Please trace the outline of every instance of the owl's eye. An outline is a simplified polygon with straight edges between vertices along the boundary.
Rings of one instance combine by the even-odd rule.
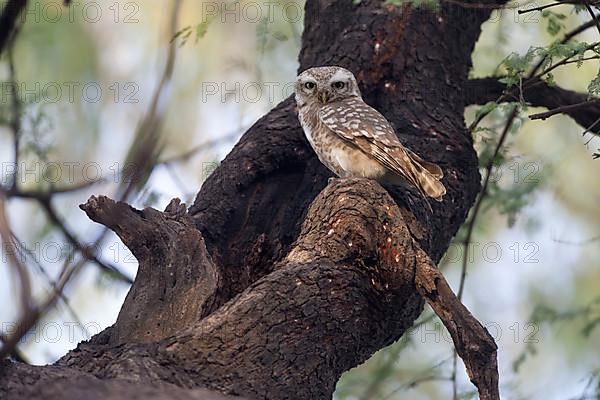
[[[314,89],[315,85],[315,84],[316,83],[312,82],[309,81],[304,84],[304,85],[306,89],[310,90]]]
[[[343,89],[345,87],[345,83],[341,81],[335,81],[337,82],[333,82],[332,86],[336,89]]]

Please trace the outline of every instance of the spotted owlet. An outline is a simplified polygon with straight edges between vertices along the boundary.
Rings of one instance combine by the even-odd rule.
[[[415,187],[424,197],[428,196],[440,201],[446,190],[440,180],[443,176],[442,170],[435,164],[425,161],[401,144],[392,127],[385,117],[363,101],[354,75],[346,69],[335,66],[310,68],[298,76],[295,85],[295,99],[297,103],[300,123],[308,140],[322,163],[339,177],[362,177],[374,179],[381,182]]]

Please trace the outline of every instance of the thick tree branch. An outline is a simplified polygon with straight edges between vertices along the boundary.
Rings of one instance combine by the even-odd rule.
[[[484,104],[491,101],[495,101],[502,96],[505,101],[519,101],[522,97],[529,105],[544,107],[551,110],[561,108],[561,112],[571,117],[582,127],[587,128],[595,122],[600,116],[600,101],[589,102],[588,94],[569,90],[556,86],[550,86],[546,82],[538,80],[529,84],[523,90],[522,95],[517,86],[509,89],[495,77],[468,80],[465,96],[465,105],[476,104]],[[600,126],[595,126],[589,130],[596,134],[600,134]],[[576,106],[582,103],[589,103],[586,107]]]
[[[103,380],[90,374],[79,371],[66,367],[48,366],[43,368],[43,377],[39,379],[42,368],[29,366],[0,360],[0,381],[7,383],[0,387],[0,395],[2,399],[49,399],[72,400],[120,400],[124,399],[141,400],[245,400],[237,396],[228,396],[221,393],[205,389],[187,389],[168,384],[157,385],[146,383],[133,382],[127,373],[117,379],[111,380]]]
[[[495,345],[451,292],[427,255],[416,245],[399,208],[386,191],[373,181],[357,179],[334,180],[315,200],[309,210],[298,239],[287,256],[269,273],[250,286],[238,296],[208,316],[173,330],[171,337],[145,344],[136,337],[127,337],[128,342],[116,347],[109,343],[86,344],[62,359],[56,367],[67,367],[105,379],[127,376],[129,381],[183,386],[194,389],[202,387],[230,394],[241,394],[250,398],[282,399],[291,397],[301,399],[330,398],[340,375],[348,369],[364,361],[374,352],[398,339],[421,313],[424,295],[447,326],[467,367],[471,378],[481,391],[483,399],[497,399],[497,372],[489,360],[495,356]],[[140,275],[132,291],[157,292],[155,281],[165,281],[161,276],[146,279],[150,266],[162,265],[163,274],[185,280],[185,271],[201,270],[212,265],[207,258],[186,258],[187,243],[180,247],[190,225],[183,208],[175,201],[164,214],[152,209],[137,211],[122,203],[116,203],[104,198],[92,198],[84,207],[91,217],[115,230],[140,259]],[[164,306],[176,310],[177,293],[188,291],[166,284],[162,289]],[[163,324],[177,323],[178,315],[158,312],[153,322]],[[123,309],[130,308],[132,299],[128,298]],[[205,277],[196,275],[191,280],[197,282]],[[156,331],[158,327],[147,325],[148,330]],[[116,325],[124,324],[121,314]],[[84,354],[96,355],[92,361]]]
[[[172,335],[176,332],[198,321],[213,310],[217,290],[221,280],[220,275],[210,259],[202,237],[187,214],[185,206],[178,199],[171,201],[163,214],[151,208],[140,211],[134,209],[122,202],[117,203],[102,196],[98,198],[93,197],[84,205],[80,206],[91,219],[112,229],[123,241],[139,261],[137,277],[124,303],[111,338],[111,344],[143,342],[152,342]]]
[[[416,287],[418,292],[423,296],[445,325],[453,340],[457,352],[463,360],[472,383],[478,388],[481,400],[495,400],[500,399],[498,389],[497,346],[489,333],[481,324],[468,310],[453,293],[441,272],[436,267],[424,251],[417,249]]]

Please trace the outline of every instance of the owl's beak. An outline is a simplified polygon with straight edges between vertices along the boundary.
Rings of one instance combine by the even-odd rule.
[[[319,93],[319,99],[323,104],[327,104],[331,97],[330,93],[327,91],[323,91]]]

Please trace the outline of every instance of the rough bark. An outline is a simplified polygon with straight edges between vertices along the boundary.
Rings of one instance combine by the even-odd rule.
[[[212,262],[205,246],[203,238],[187,214],[186,207],[177,200],[173,200],[163,213],[151,208],[139,212],[123,203],[115,203],[104,197],[92,197],[82,208],[91,219],[112,229],[130,249],[139,262],[138,275],[126,298],[119,316],[110,336],[110,343],[114,345],[130,342],[152,342],[172,335],[209,314],[214,308],[214,297],[221,281],[220,272]]]
[[[444,2],[440,11],[383,5],[374,1],[307,1],[300,70],[317,65],[337,64],[355,72],[366,101],[390,119],[403,142],[413,151],[443,167],[448,194],[429,211],[418,194],[404,188],[384,188],[370,181],[352,179],[328,181],[330,173],[319,163],[302,134],[291,98],[284,101],[249,129],[217,170],[208,178],[188,212],[175,200],[163,213],[149,208],[141,211],[103,197],[92,198],[82,207],[90,218],[113,229],[139,260],[139,272],[115,324],[61,359],[56,365],[40,368],[5,362],[0,365],[0,398],[78,398],[82,395],[111,398],[143,388],[148,398],[211,398],[215,393],[259,399],[325,399],[331,396],[341,373],[365,361],[374,352],[398,339],[421,313],[425,298],[446,324],[483,399],[498,399],[494,341],[457,300],[435,267],[465,218],[479,190],[478,160],[462,118],[472,49],[490,9],[464,9]],[[68,396],[58,395],[60,388],[68,388]],[[213,391],[204,397],[198,389]]]

